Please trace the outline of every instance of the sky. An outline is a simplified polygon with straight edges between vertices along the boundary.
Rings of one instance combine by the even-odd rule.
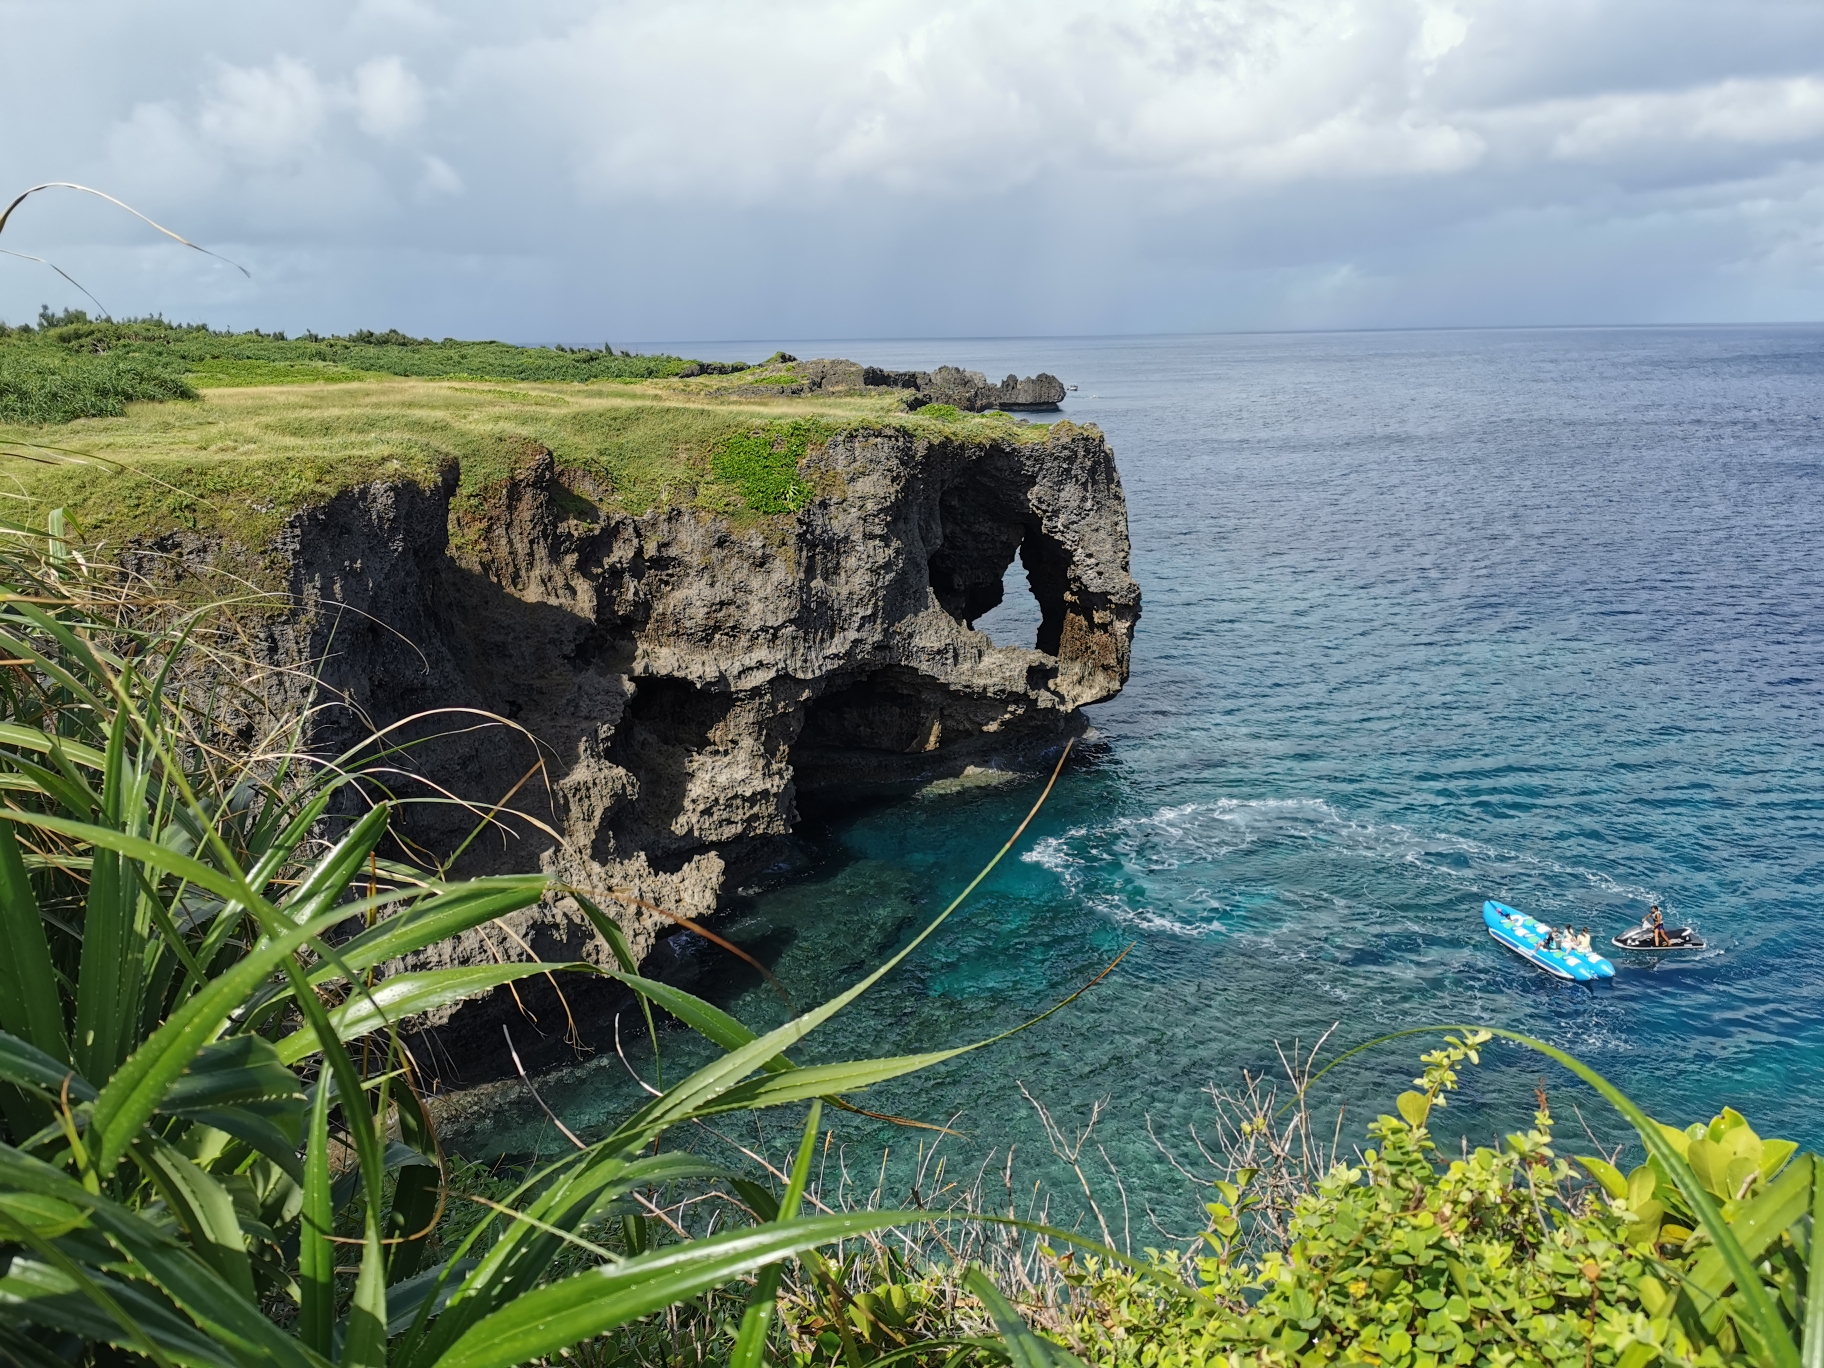
[[[1734,0],[730,0],[312,0],[311,4],[0,0],[0,191],[65,179],[105,190],[247,270],[184,249],[102,201],[60,190],[33,196],[0,234],[0,247],[51,259],[112,312],[297,332],[397,327],[416,334],[594,345],[677,339],[1053,336],[1295,329],[1824,320],[1824,4]],[[44,265],[0,255],[0,320],[28,321],[42,304],[95,308]]]

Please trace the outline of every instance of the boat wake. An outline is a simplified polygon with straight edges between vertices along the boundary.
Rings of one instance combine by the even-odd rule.
[[[1633,921],[1660,896],[1651,888],[1615,879],[1609,872],[1569,865],[1448,833],[1427,832],[1401,823],[1361,821],[1319,798],[1226,799],[1163,806],[1150,813],[1079,826],[1038,841],[1022,858],[1057,875],[1069,894],[1108,917],[1142,931],[1199,938],[1231,933],[1271,934],[1284,927],[1305,936],[1368,921],[1389,932],[1442,929],[1431,908],[1457,922],[1491,892],[1500,892],[1552,921]]]

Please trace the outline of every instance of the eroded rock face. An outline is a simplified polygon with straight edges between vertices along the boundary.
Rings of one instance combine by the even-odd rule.
[[[696,919],[712,913],[727,878],[767,860],[769,843],[793,829],[801,794],[858,780],[917,780],[1040,749],[1082,728],[1080,710],[1123,687],[1138,610],[1119,473],[1099,432],[1058,423],[1045,441],[931,442],[897,429],[845,434],[805,459],[804,472],[816,487],[842,491],[803,508],[788,527],[735,533],[724,519],[670,507],[634,517],[603,510],[591,485],[533,447],[479,525],[450,536],[450,490],[371,484],[294,518],[284,543],[297,610],[270,644],[276,658],[320,663],[322,681],[379,727],[437,709],[472,708],[511,718],[521,733],[457,714],[409,725],[400,735],[436,735],[409,760],[443,790],[485,807],[503,799],[529,817],[473,843],[458,869],[470,873],[543,867],[591,894],[619,891]],[[562,899],[425,954],[421,965],[522,957],[603,960],[606,948]],[[1001,600],[1003,575],[1017,555],[1043,611],[1036,643],[998,646],[969,625]],[[453,849],[475,824],[474,811],[448,804],[413,808],[405,825],[428,849]],[[615,907],[638,955],[671,925],[651,910]],[[327,751],[357,741],[365,727],[347,710],[326,712],[314,745]]]

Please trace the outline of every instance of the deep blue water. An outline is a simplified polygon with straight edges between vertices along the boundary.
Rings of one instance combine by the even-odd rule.
[[[1763,1132],[1824,1144],[1824,956],[1817,905],[1824,867],[1824,327],[1453,332],[970,342],[692,344],[692,354],[758,357],[775,348],[880,362],[1054,372],[1078,387],[1065,412],[1108,433],[1123,474],[1143,610],[1127,692],[1092,712],[1101,739],[1071,764],[1021,852],[931,944],[830,1030],[806,1058],[930,1049],[995,1033],[1082,984],[1131,942],[1133,951],[1103,986],[1027,1034],[868,1095],[869,1106],[934,1121],[960,1111],[965,1154],[1017,1140],[1037,1176],[1059,1183],[1019,1082],[1069,1122],[1109,1098],[1096,1138],[1175,1229],[1197,1200],[1154,1150],[1146,1125],[1183,1153],[1209,1120],[1203,1089],[1335,1025],[1339,1045],[1425,1022],[1475,1020],[1531,1031],[1583,1056],[1662,1117],[1682,1123],[1734,1104]],[[941,907],[1026,811],[1035,783],[940,789],[808,834],[820,863],[807,878],[741,901],[724,932],[764,952],[801,1002],[829,995],[877,962]],[[1657,966],[1619,955],[1617,980],[1597,990],[1551,981],[1494,944],[1479,924],[1485,896],[1610,936],[1658,901],[1711,939],[1711,953]],[[1472,1076],[1455,1123],[1477,1139],[1527,1122],[1536,1078],[1604,1129],[1601,1104],[1536,1057],[1500,1048]],[[1403,1041],[1356,1058],[1330,1077],[1350,1136],[1410,1077],[1418,1045]],[[610,1056],[553,1078],[547,1096],[583,1128],[632,1103],[622,1064]],[[476,1151],[549,1147],[529,1109],[511,1105],[456,1137]],[[706,959],[709,988],[756,1026],[780,1020],[778,1001]],[[906,1154],[917,1137],[844,1117],[837,1128],[862,1170],[884,1140]],[[981,625],[1001,640],[1022,639],[1037,622],[1016,565],[1008,605]],[[699,1056],[684,1038],[667,1038],[676,1068]]]

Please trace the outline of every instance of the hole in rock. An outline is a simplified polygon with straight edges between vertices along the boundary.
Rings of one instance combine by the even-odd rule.
[[[634,693],[611,747],[610,758],[633,774],[639,785],[638,800],[627,816],[645,831],[647,840],[660,842],[648,852],[656,858],[664,853],[661,843],[682,810],[691,776],[690,759],[710,745],[712,734],[726,717],[731,701],[725,696],[708,693],[686,680],[664,677],[637,678]]]
[[[941,738],[941,705],[930,694],[930,686],[909,672],[886,669],[828,689],[808,703],[798,745],[806,749],[886,751],[896,753],[917,753],[933,747]]]
[[[1026,570],[1016,557],[1009,565],[1003,577],[1002,596],[998,604],[984,613],[971,624],[977,630],[986,633],[997,646],[1034,646],[1038,640],[1043,618],[1042,606],[1031,591]]]
[[[940,500],[938,548],[929,559],[929,580],[940,605],[956,619],[987,633],[998,645],[1027,644],[1055,656],[1063,627],[1070,558],[1062,546],[1039,530],[1022,491],[985,477],[946,490]]]

